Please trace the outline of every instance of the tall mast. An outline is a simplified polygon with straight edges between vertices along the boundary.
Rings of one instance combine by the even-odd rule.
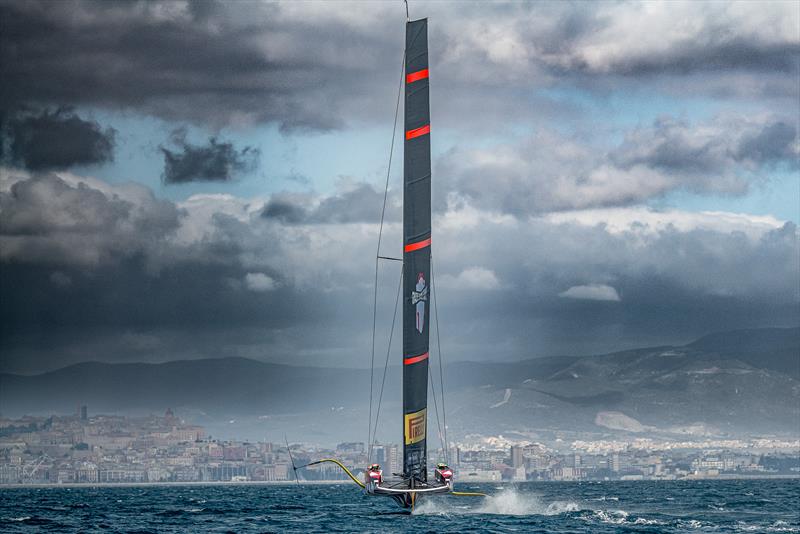
[[[431,173],[427,19],[406,22],[405,81],[404,203],[403,354],[403,433],[404,439],[403,474],[413,481],[427,481],[426,455],[427,407],[430,307],[431,211]]]

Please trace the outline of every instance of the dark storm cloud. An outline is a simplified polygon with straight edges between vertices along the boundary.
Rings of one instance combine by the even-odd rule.
[[[289,202],[289,206],[308,205],[313,210],[295,218],[290,209],[252,206],[253,201],[219,196],[198,197],[180,205],[154,199],[151,192],[140,186],[116,186],[66,175],[23,176],[0,194],[1,344],[4,368],[34,370],[90,359],[159,361],[184,357],[235,355],[298,363],[361,365],[368,346],[376,224],[318,224],[312,207],[342,202],[348,191],[358,192],[358,184],[335,195]],[[515,359],[552,353],[611,350],[629,345],[683,341],[715,329],[759,325],[797,323],[798,230],[795,224],[737,216],[723,218],[691,213],[654,213],[644,209],[601,212],[582,222],[579,212],[518,219],[456,206],[436,217],[437,299],[441,294],[444,342],[460,358],[476,358],[490,350],[495,358]],[[398,272],[394,264],[381,268],[379,317],[390,318]],[[394,218],[385,229],[387,246],[400,245],[400,226]],[[619,300],[586,298],[586,288],[601,287]],[[379,329],[388,329],[388,321],[379,321]]]
[[[339,50],[344,54],[357,43],[347,39],[347,32],[302,24],[302,16],[289,27],[278,19],[286,7],[273,4],[228,4],[220,2],[105,2],[76,0],[60,2],[3,2],[0,6],[0,61],[3,65],[2,106],[13,109],[27,102],[49,102],[131,109],[173,120],[185,120],[221,126],[233,122],[276,122],[284,129],[331,129],[342,122],[337,103],[329,101],[331,85],[349,77],[356,79],[370,66],[355,62],[334,67],[330,58],[324,62],[334,35],[344,35],[346,42]],[[364,55],[349,53],[352,58]]]
[[[10,148],[9,155],[12,164],[20,165],[31,170],[65,169],[77,165],[90,165],[112,161],[116,131],[111,128],[103,129],[97,122],[82,119],[69,109],[59,109],[52,111],[43,109],[40,113],[20,112],[10,118],[6,134],[10,139]]]
[[[785,121],[777,120],[762,122],[747,121],[742,118],[727,119],[723,117],[695,129],[689,123],[668,118],[659,119],[651,128],[637,130],[628,134],[625,144],[611,154],[611,159],[625,169],[640,164],[664,170],[699,174],[704,172],[714,178],[738,163],[748,163],[758,167],[778,164],[797,165],[797,156],[793,150],[796,139],[796,131],[794,126]]]
[[[60,2],[0,2],[0,59],[4,75],[0,95],[3,107],[11,110],[27,103],[66,104],[131,109],[165,118],[220,126],[253,123],[276,123],[285,131],[339,129],[359,119],[386,121],[392,104],[401,54],[403,9],[401,3],[341,3],[105,2],[76,0]],[[648,84],[657,75],[659,89],[707,94],[728,90],[750,98],[795,96],[798,46],[796,39],[797,15],[789,3],[756,4],[632,3],[598,4],[587,10],[584,4],[426,4],[424,12],[431,20],[431,43],[436,72],[436,91],[442,96],[439,112],[451,121],[474,119],[488,125],[550,112],[561,104],[550,99],[536,100],[533,90],[571,81],[602,93],[641,77]],[[524,92],[526,105],[518,104]]]
[[[174,184],[198,181],[230,181],[236,174],[249,171],[255,168],[261,151],[249,145],[238,151],[231,142],[222,142],[212,137],[206,145],[193,145],[186,141],[186,130],[177,130],[172,137],[172,142],[178,149],[172,150],[163,146],[159,147],[164,156],[164,170],[162,176],[166,184]]]
[[[285,224],[297,224],[306,222],[308,218],[306,209],[297,203],[293,202],[292,200],[273,197],[266,205],[262,212],[262,217],[269,219],[276,219]]]
[[[5,262],[19,263],[24,265],[85,266],[115,263],[128,257],[146,255],[154,258],[153,252],[179,227],[180,211],[170,202],[156,199],[149,190],[141,186],[131,186],[117,194],[109,194],[83,181],[69,183],[55,174],[41,174],[15,182],[9,190],[0,192],[0,259]]]
[[[740,141],[736,155],[739,159],[763,163],[777,163],[786,162],[796,167],[800,162],[797,153],[793,151],[793,146],[798,142],[797,133],[795,126],[783,121],[779,121],[767,125],[760,131],[746,133]]]
[[[797,227],[769,218],[596,209],[587,222],[554,211],[636,204],[682,188],[704,193],[740,194],[770,166],[796,165],[796,84],[797,14],[792,4],[602,3],[544,3],[429,3],[434,121],[471,138],[469,143],[456,142],[435,164],[435,256],[446,347],[460,358],[521,358],[545,354],[613,350],[627,346],[687,341],[710,330],[797,323]],[[0,175],[0,350],[5,368],[36,370],[89,359],[162,361],[181,357],[246,356],[297,363],[359,365],[368,347],[374,258],[382,192],[357,180],[344,183],[331,195],[279,193],[262,200],[199,194],[177,204],[156,199],[149,189],[60,174]],[[0,110],[6,121],[21,110],[67,105],[116,110],[216,128],[275,123],[283,132],[343,129],[363,121],[391,121],[403,49],[403,3],[15,2],[0,0]],[[723,116],[698,123],[666,118],[629,132],[611,131],[594,115],[578,126],[586,93],[593,102],[639,90],[655,96],[737,97],[764,116]],[[180,137],[164,148],[165,183],[231,179],[256,153],[216,138],[198,145]],[[380,271],[380,317],[390,317],[399,272],[393,262]],[[401,249],[399,193],[390,191],[384,249]],[[542,118],[559,121],[549,130]]]
[[[316,203],[307,195],[295,195],[281,194],[275,195],[267,202],[261,214],[264,219],[276,219],[286,224],[337,224],[360,223],[375,223],[380,220],[384,197],[383,193],[376,190],[370,183],[356,183],[344,190],[323,198]],[[387,204],[384,219],[388,221],[397,221],[400,215],[400,204],[396,194],[390,192],[387,198]]]

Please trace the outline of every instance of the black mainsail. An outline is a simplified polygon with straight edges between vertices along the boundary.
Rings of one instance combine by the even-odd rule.
[[[293,470],[329,462],[338,466],[369,495],[381,495],[391,497],[404,507],[412,509],[419,496],[446,493],[458,496],[485,496],[481,493],[453,491],[453,472],[445,463],[437,464],[432,482],[428,482],[427,467],[427,404],[431,299],[431,166],[427,18],[406,23],[405,83],[404,156],[403,302],[403,471],[399,480],[395,476],[385,478],[379,464],[371,464],[364,473],[364,482],[359,481],[341,461],[331,458],[322,459],[297,467],[292,460]],[[377,294],[378,258],[396,260],[376,255],[376,300]],[[370,431],[370,445],[374,437]]]
[[[431,167],[427,19],[406,22],[405,85],[404,197],[403,312],[403,473],[413,486],[414,481],[423,482],[427,481],[426,450],[428,371],[430,308],[431,218]]]

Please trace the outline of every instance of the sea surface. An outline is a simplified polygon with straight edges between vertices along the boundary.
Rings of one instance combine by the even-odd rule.
[[[161,532],[540,532],[563,533],[645,532],[800,532],[800,480],[763,480],[485,484],[462,485],[461,491],[483,491],[489,494],[487,498],[442,496],[425,500],[410,515],[401,512],[389,499],[365,496],[355,485],[248,485],[8,488],[0,490],[0,532],[115,532],[138,533]]]

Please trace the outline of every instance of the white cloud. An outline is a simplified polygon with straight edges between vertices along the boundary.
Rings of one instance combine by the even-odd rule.
[[[276,289],[277,285],[274,279],[263,273],[247,273],[245,277],[245,283],[248,289],[252,291],[261,292],[270,291]]]
[[[442,275],[438,281],[445,287],[459,289],[491,290],[500,288],[500,284],[495,273],[491,270],[481,267],[469,267],[460,272],[457,276],[447,275]]]
[[[588,300],[609,301],[619,302],[621,300],[617,291],[614,287],[603,284],[591,284],[585,285],[573,286],[558,294],[560,297],[567,298]]]
[[[678,190],[701,194],[741,196],[747,194],[749,186],[777,167],[796,168],[796,128],[787,116],[729,114],[694,123],[663,116],[649,125],[628,130],[622,141],[610,147],[604,139],[587,140],[580,137],[540,128],[529,136],[487,146],[459,146],[437,158],[434,173],[444,182],[443,189],[450,194],[457,191],[460,198],[481,209],[520,216],[551,211],[634,205]]]
[[[601,225],[609,234],[618,234],[627,233],[639,235],[654,235],[672,228],[680,232],[689,232],[695,230],[702,230],[725,233],[740,232],[755,240],[763,236],[766,232],[780,228],[786,222],[769,215],[756,215],[737,213],[704,211],[700,212],[690,212],[678,210],[660,210],[639,206],[625,208],[606,208],[579,210],[548,213],[543,219],[554,224],[576,224],[589,227]]]
[[[595,18],[606,21],[599,30],[582,34],[576,43],[568,50],[569,63],[584,64],[593,71],[604,72],[627,68],[633,64],[664,61],[665,59],[687,55],[693,50],[702,49],[706,51],[722,48],[740,40],[746,40],[756,46],[764,47],[797,43],[798,9],[789,2],[731,2],[707,3],[664,1],[660,2],[626,2],[599,4]]]

